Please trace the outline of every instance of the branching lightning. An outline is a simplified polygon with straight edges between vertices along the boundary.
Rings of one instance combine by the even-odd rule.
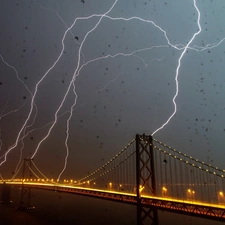
[[[80,74],[77,74],[78,68],[79,70],[80,62],[81,50],[84,43],[89,34],[95,30],[97,28],[104,16],[108,14],[113,9],[116,4],[118,0],[116,0],[109,10],[104,14],[101,16],[99,20],[93,28],[87,32],[79,48],[78,59],[78,61],[76,69],[74,73],[72,81],[71,80],[67,93],[66,91],[66,95],[64,97],[64,101],[70,89],[72,83],[73,87],[73,90],[75,98],[74,101],[73,105],[71,107],[70,111],[70,115],[67,121],[66,137],[65,144],[67,152],[66,154],[64,167],[62,171],[59,175],[58,179],[60,179],[61,176],[64,171],[65,171],[69,154],[69,150],[68,143],[69,133],[70,123],[69,123],[71,119],[73,114],[73,110],[76,104],[77,96],[75,88],[75,81],[76,77]],[[57,122],[57,114],[60,109],[59,107],[55,115],[55,119]],[[35,155],[38,149],[38,147],[32,157],[32,159]],[[54,125],[54,122],[53,125],[49,130],[50,132]],[[49,132],[48,136],[51,133]],[[42,140],[44,140],[43,138]]]
[[[35,87],[34,93],[33,93],[30,106],[30,110],[28,115],[24,123],[17,136],[15,143],[8,149],[4,155],[4,159],[0,164],[0,166],[4,163],[6,162],[7,156],[11,151],[17,147],[20,137],[30,118],[33,111],[34,105],[34,100],[37,94],[39,85],[40,85],[45,78],[49,73],[55,66],[59,61],[62,55],[65,48],[64,42],[66,35],[70,29],[74,26],[78,19],[85,19],[83,18],[76,18],[72,26],[67,29],[63,36],[62,43],[62,49],[57,59],[53,64],[36,84]],[[62,106],[69,91],[72,84],[72,82],[71,82],[69,87],[67,93],[63,99],[62,103],[60,105],[59,109],[55,114],[55,121],[49,131],[47,136],[49,136],[50,133],[52,129],[57,121],[57,115]],[[45,138],[41,140],[33,156],[33,158],[38,149],[41,144],[47,137],[45,137]],[[97,15],[93,15],[89,17],[86,17],[86,19],[93,17]],[[18,78],[19,80],[21,79],[19,78]],[[23,82],[22,79],[21,81]]]
[[[1,127],[0,129],[0,151],[2,150],[2,146],[3,142],[2,144],[1,133]]]
[[[178,80],[179,72],[181,65],[181,61],[183,58],[183,57],[191,43],[192,43],[197,35],[200,34],[202,29],[200,23],[200,19],[201,15],[199,10],[196,4],[196,0],[194,0],[194,6],[196,10],[198,15],[197,22],[199,30],[195,33],[194,34],[188,43],[183,50],[178,60],[178,65],[176,69],[176,74],[175,78],[176,86],[176,92],[173,98],[174,109],[173,113],[169,117],[165,123],[154,131],[152,134],[153,135],[166,126],[174,116],[176,114],[177,110],[176,98],[177,98],[179,90],[179,85]]]

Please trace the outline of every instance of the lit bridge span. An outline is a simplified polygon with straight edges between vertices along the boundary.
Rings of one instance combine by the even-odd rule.
[[[30,207],[30,193],[32,188],[75,194],[105,199],[135,205],[137,206],[137,224],[158,224],[158,215],[157,210],[161,210],[194,216],[221,221],[225,221],[225,208],[224,183],[225,171],[188,156],[154,139],[150,136],[140,135],[136,135],[136,138],[104,165],[88,175],[78,180],[66,180],[62,181],[49,179],[39,170],[32,159],[25,159],[12,179],[0,180],[4,185],[2,196],[2,202],[7,198],[8,189],[12,186],[16,186],[21,187],[21,197],[20,208]],[[17,177],[22,168],[22,177]]]

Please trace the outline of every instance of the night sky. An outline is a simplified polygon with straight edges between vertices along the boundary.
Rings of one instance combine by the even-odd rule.
[[[198,13],[192,0],[175,0],[171,1],[157,0],[121,0],[117,1],[107,0],[90,1],[86,0],[34,0],[30,1],[2,0],[0,10],[0,124],[1,131],[0,172],[4,177],[10,177],[15,170],[20,158],[31,157],[42,139],[46,137],[55,119],[55,114],[60,105],[75,74],[74,85],[72,85],[58,114],[58,119],[47,139],[43,141],[34,157],[35,163],[48,178],[57,178],[63,168],[67,151],[65,143],[67,139],[67,120],[70,125],[68,140],[69,155],[67,168],[60,178],[81,178],[105,163],[118,152],[139,133],[151,134],[165,123],[174,111],[173,98],[176,92],[175,77],[179,59],[185,47],[199,28],[197,23]],[[200,22],[201,30],[184,53],[178,73],[179,91],[176,101],[177,105],[177,113],[164,128],[153,134],[155,138],[189,155],[224,169],[225,111],[225,33],[224,25],[225,15],[225,0],[197,0],[196,3],[201,15]],[[32,97],[34,97],[33,111],[23,130],[21,130],[27,120],[31,107]],[[66,32],[76,18],[79,18],[71,29]],[[12,147],[4,163],[4,154]],[[166,32],[170,45],[160,28]],[[70,108],[74,105],[72,116],[70,118]],[[100,17],[111,10],[106,17]]]

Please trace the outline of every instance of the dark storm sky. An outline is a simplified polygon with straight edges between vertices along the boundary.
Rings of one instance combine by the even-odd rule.
[[[176,90],[174,79],[181,51],[169,46],[163,33],[152,24],[135,19],[128,21],[103,18],[97,28],[88,35],[82,46],[80,66],[97,58],[119,53],[128,54],[138,51],[130,56],[119,56],[112,58],[99,59],[84,66],[75,80],[76,92],[78,96],[71,120],[68,144],[70,151],[67,168],[62,177],[70,178],[79,178],[99,167],[119,151],[139,133],[151,134],[165,122],[174,111],[172,100]],[[98,22],[101,17],[83,18],[96,14],[106,13],[115,1],[109,0],[84,1],[76,0],[35,0],[28,1],[2,0],[0,10],[0,99],[1,157],[15,143],[17,136],[25,121],[30,110],[31,96],[37,83],[56,61],[62,50],[62,39],[67,27],[71,26],[76,18],[81,17],[66,36],[64,42],[65,48],[59,61],[40,84],[34,101],[37,107],[32,114],[25,133],[33,129],[37,129],[24,138],[23,158],[32,155],[41,139],[45,137],[50,127],[45,125],[54,121],[54,115],[64,96],[78,63],[79,48],[85,36]],[[225,31],[224,27],[225,13],[225,0],[197,0],[196,2],[201,14],[200,22],[202,30],[192,43],[183,58],[179,72],[179,94],[177,98],[177,112],[168,125],[153,136],[159,140],[191,156],[211,163],[224,169],[225,111],[225,62]],[[171,1],[157,0],[119,0],[108,15],[113,18],[121,17],[125,18],[136,17],[153,21],[165,31],[171,43],[185,45],[198,30],[197,15],[193,0],[175,0]],[[66,135],[66,122],[69,117],[68,111],[74,102],[74,94],[71,89],[59,113],[60,116],[50,135],[41,145],[35,157],[36,164],[47,176],[56,178],[62,170],[66,153],[65,141]],[[17,146],[7,155],[7,160],[0,168],[0,172],[6,176],[11,175],[20,158],[22,143],[18,142]],[[202,49],[211,45],[210,49]]]

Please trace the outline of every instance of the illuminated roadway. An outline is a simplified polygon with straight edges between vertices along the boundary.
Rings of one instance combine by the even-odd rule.
[[[173,198],[165,197],[159,197],[153,196],[141,195],[141,204],[148,208],[156,208],[161,210],[179,213],[184,214],[216,220],[223,221],[225,222],[225,205],[213,204],[195,201],[181,200]],[[25,182],[17,181],[4,181],[0,180],[0,184],[4,184],[3,183],[19,187],[23,186],[37,189],[48,190],[67,193],[75,194],[93,197],[109,200],[130,204],[137,205],[137,198],[136,194],[129,193],[116,191],[90,188],[81,187],[70,184],[66,184],[45,182],[46,183],[39,182],[35,182],[23,181]]]

